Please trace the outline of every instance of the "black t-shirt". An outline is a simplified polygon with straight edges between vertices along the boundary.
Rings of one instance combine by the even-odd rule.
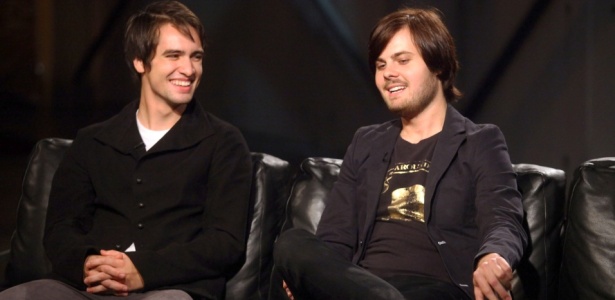
[[[436,248],[428,236],[424,213],[425,185],[438,135],[438,134],[414,144],[410,143],[399,137],[396,143],[383,186],[378,207],[375,225],[363,259],[359,264],[376,275],[385,278],[389,278],[398,275],[413,275],[424,276],[450,282],[448,274]]]

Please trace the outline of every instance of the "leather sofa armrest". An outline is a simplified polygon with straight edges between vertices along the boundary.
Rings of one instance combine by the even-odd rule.
[[[615,294],[615,234],[615,157],[605,157],[586,161],[577,168],[570,183],[568,201],[566,207],[565,233],[562,256],[562,268],[560,274],[559,299],[613,299]]]

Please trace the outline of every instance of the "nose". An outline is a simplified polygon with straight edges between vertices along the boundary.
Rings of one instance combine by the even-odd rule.
[[[393,66],[389,65],[383,67],[385,68],[381,70],[382,74],[382,76],[386,79],[396,78],[399,74]]]
[[[179,71],[182,74],[189,77],[194,75],[196,71],[196,69],[194,65],[195,62],[194,62],[188,57],[180,60]]]

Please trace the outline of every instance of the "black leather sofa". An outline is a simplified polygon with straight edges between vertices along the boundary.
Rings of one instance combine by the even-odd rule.
[[[604,158],[589,161],[580,166],[574,174],[566,199],[565,175],[563,171],[547,167],[528,164],[517,164],[513,166],[518,176],[518,186],[522,195],[525,214],[524,223],[530,236],[530,243],[521,264],[516,271],[513,286],[513,299],[615,299],[615,158]],[[292,167],[285,161],[267,154],[253,153],[254,173],[254,184],[251,198],[254,204],[245,264],[227,284],[226,299],[268,299],[270,285],[280,286],[281,282],[270,282],[272,266],[271,254],[275,239],[281,230],[298,227],[314,232],[326,203],[326,196],[337,177],[342,160],[330,158],[307,158],[296,173],[291,175]],[[6,286],[40,278],[51,270],[42,248],[42,235],[48,195],[52,176],[70,140],[44,139],[37,144],[31,155],[24,179],[22,194],[18,209],[18,223],[11,242],[11,249],[0,254],[0,263],[6,265],[4,282]]]

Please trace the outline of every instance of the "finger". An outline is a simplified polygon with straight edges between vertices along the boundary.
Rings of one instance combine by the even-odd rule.
[[[102,272],[98,272],[86,277],[83,282],[87,286],[92,286],[99,285],[101,281],[109,279],[111,279],[111,276],[107,274]]]
[[[94,294],[111,294],[119,296],[128,296],[127,286],[113,280],[104,280],[100,284],[86,288],[86,292]]]
[[[105,287],[108,290],[112,291],[116,293],[123,293],[128,292],[128,288],[127,285],[122,282],[110,279],[101,282],[101,285]]]
[[[103,272],[109,275],[115,279],[121,279],[123,280],[126,276],[122,269],[113,267],[108,265],[104,265],[99,267],[100,272]]]
[[[102,265],[115,264],[115,258],[102,256],[92,256],[91,258],[86,261],[85,265],[86,269],[95,269]]]
[[[84,265],[84,271],[88,272],[86,271],[96,268],[98,265],[98,258],[99,258],[103,257],[99,255],[88,255],[86,259]]]
[[[509,297],[508,290],[502,283],[499,277],[503,276],[504,273],[495,260],[484,260],[474,273],[474,277],[475,287],[478,287],[485,298],[490,299],[506,299]]]
[[[86,292],[94,294],[101,294],[108,293],[109,291],[105,286],[101,285],[97,285],[89,287],[86,288]]]
[[[480,289],[476,286],[476,282],[474,288],[475,300],[484,300],[484,297]]]
[[[475,270],[473,276],[473,280],[475,291],[475,295],[477,290],[479,291],[483,299],[497,299],[495,293],[492,288],[489,282],[489,273],[492,273],[488,269],[488,263],[484,262]]]
[[[294,300],[294,296],[293,296],[291,291],[290,290],[290,289],[285,281],[283,280],[282,282],[283,288],[285,291],[289,299]]]
[[[121,268],[125,263],[123,259],[119,259],[113,256],[99,256],[91,259],[86,262],[86,269],[96,269],[106,265],[116,268]]]
[[[101,254],[102,256],[106,256],[113,257],[118,259],[122,259],[124,255],[124,253],[114,250],[101,250]]]
[[[503,273],[503,274],[500,278],[500,280],[507,290],[510,290],[512,287],[512,281],[514,276],[513,273],[512,269],[506,260],[500,257],[501,258],[496,259],[496,262],[501,269]]]
[[[498,297],[502,299],[506,299],[509,295],[509,291],[511,286],[512,275],[512,271],[506,262],[501,258],[495,258],[487,261],[483,263],[485,267],[485,274],[490,287]],[[502,264],[506,264],[503,266]]]

